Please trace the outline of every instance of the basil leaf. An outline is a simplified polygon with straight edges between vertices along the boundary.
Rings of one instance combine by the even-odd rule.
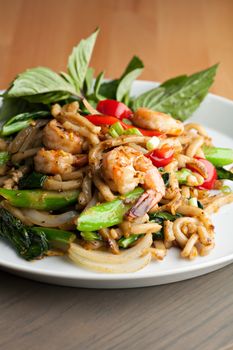
[[[60,72],[60,74],[64,79],[65,81],[66,79],[66,82],[73,86],[75,89],[75,83],[70,75],[65,72]]]
[[[8,152],[4,151],[0,152],[0,166],[2,166],[6,164],[9,160],[10,158],[10,154]]]
[[[81,237],[86,241],[101,240],[102,240],[102,238],[98,233],[89,231],[85,231],[87,232],[80,232]]]
[[[223,168],[216,168],[218,177],[218,179],[225,179],[233,181],[233,173],[230,171]]]
[[[15,115],[29,110],[29,103],[25,100],[21,98],[6,98],[4,94],[3,96],[2,105],[1,104],[0,113],[0,120],[4,120],[8,118],[9,118],[10,115]]]
[[[177,219],[178,218],[182,217],[182,215],[178,213],[174,215],[168,212],[158,212],[156,213],[150,214],[150,220],[152,220],[160,224],[165,220],[168,220],[173,221]]]
[[[138,240],[139,238],[143,236],[144,235],[140,235],[132,234],[128,237],[123,237],[119,239],[117,243],[118,243],[119,247],[123,248],[127,248],[132,244]]]
[[[96,80],[94,86],[94,97],[98,100],[99,100],[103,97],[99,94],[100,87],[104,77],[104,72],[101,72],[96,78]]]
[[[103,96],[108,99],[115,99],[116,97],[116,93],[118,85],[119,80],[115,79],[117,80],[108,81],[110,82],[105,82],[100,86],[99,91],[100,95]]]
[[[183,121],[187,119],[198,107],[208,92],[208,90],[213,83],[218,65],[215,65],[207,69],[194,74],[190,76],[181,76],[168,80],[158,87],[151,90],[138,97],[134,100],[133,107],[135,110],[139,107],[144,107],[170,114],[175,118]]]
[[[74,47],[72,52],[68,59],[68,64],[67,69],[69,74],[72,78],[75,83],[77,93],[78,92],[83,88],[83,86],[86,75],[89,63],[95,43],[99,30],[97,29],[93,34],[86,39],[82,39],[79,44],[75,47]]]
[[[161,175],[163,179],[165,186],[168,186],[170,181],[170,174],[167,172],[166,172]]]
[[[170,79],[166,81],[159,86],[163,87],[168,88],[170,89],[175,88],[179,87],[177,86],[183,84],[187,81],[188,77],[187,75],[181,75],[183,76],[178,76]]]
[[[1,129],[1,136],[8,136],[17,132],[29,126],[34,119],[42,118],[48,116],[50,113],[46,111],[37,111],[39,112],[26,113],[22,113],[15,116],[11,118],[6,122],[3,125]]]
[[[71,95],[76,93],[74,87],[69,83],[61,76],[50,69],[45,67],[38,67],[29,69],[22,73],[17,76],[12,85],[5,95],[9,98],[16,97],[22,97],[26,99],[31,102],[40,102],[45,104],[64,99]]]
[[[153,240],[164,240],[164,236],[163,227],[161,230],[155,233],[153,233]]]
[[[203,205],[202,204],[199,200],[197,200],[198,208],[203,209],[204,209]]]
[[[141,60],[136,56],[134,56],[127,66],[125,71],[121,77],[119,81],[118,86],[116,92],[116,98],[118,101],[122,101],[124,97],[124,96],[128,94],[131,88],[133,82],[141,73],[144,67],[144,66]]]
[[[116,99],[120,101],[122,101],[129,93],[133,82],[140,74],[141,73],[144,66],[141,60],[136,56],[134,56],[131,60],[127,66],[125,70],[119,79],[111,80],[113,81],[103,83],[100,88],[99,91],[100,95],[106,97],[104,98],[112,99]]]
[[[20,179],[18,185],[18,187],[20,190],[25,189],[29,189],[42,188],[45,181],[48,177],[47,175],[35,172],[31,172],[33,173],[23,175]]]
[[[62,92],[49,92],[51,93],[32,95],[34,96],[29,96],[25,97],[29,102],[34,103],[41,103],[45,105],[49,105],[50,104],[61,100],[65,100],[71,97],[72,94],[67,92],[68,93]]]
[[[153,110],[156,104],[164,94],[165,92],[165,88],[159,87],[160,88],[157,87],[153,89],[146,92],[139,96],[133,101],[132,107],[135,111],[136,110],[141,107],[145,107]]]
[[[91,94],[93,85],[94,75],[94,69],[90,67],[88,67],[84,82],[83,89],[84,94],[85,96]]]

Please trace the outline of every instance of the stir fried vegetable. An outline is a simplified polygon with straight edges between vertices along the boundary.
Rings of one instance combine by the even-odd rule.
[[[40,210],[54,210],[63,208],[71,204],[75,203],[79,192],[77,191],[67,191],[61,192],[37,190],[15,190],[0,188],[0,196],[8,200],[10,204],[16,207],[37,209]]]
[[[33,121],[39,118],[48,117],[50,113],[47,111],[37,111],[39,112],[25,113],[19,114],[9,119],[3,124],[1,132],[1,136],[8,136],[13,134],[16,133],[32,124]]]
[[[211,162],[214,166],[219,167],[225,166],[230,164],[233,163],[233,150],[228,148],[207,147],[203,147],[203,149],[206,159]]]
[[[0,236],[9,242],[13,246],[20,256],[27,260],[32,260],[36,258],[41,258],[48,250],[53,248],[62,250],[66,251],[71,243],[75,240],[76,236],[71,232],[60,230],[42,227],[28,227],[22,224],[22,222],[5,209],[0,207]]]
[[[143,189],[137,187],[135,190],[129,193],[110,202],[102,203],[93,207],[89,208],[81,214],[77,221],[77,229],[80,231],[94,231],[98,230],[102,228],[110,227],[121,223],[124,215],[129,209],[134,201],[143,193]]]
[[[99,101],[98,105],[97,106],[97,110],[102,114],[116,117],[122,120],[124,118],[129,118],[132,114],[132,112],[124,103],[113,100],[108,99],[106,100]]]
[[[218,179],[225,179],[233,181],[233,172],[230,171],[223,168],[216,168]]]
[[[48,177],[47,175],[35,172],[33,172],[29,174],[26,174],[22,177],[20,178],[18,187],[20,190],[27,189],[33,189],[42,188],[45,181]]]
[[[10,159],[10,155],[7,151],[3,151],[1,152],[0,153],[0,166],[2,166],[6,164],[9,160]]]

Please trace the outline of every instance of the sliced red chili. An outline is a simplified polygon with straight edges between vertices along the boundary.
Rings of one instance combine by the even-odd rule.
[[[163,167],[170,163],[172,161],[174,153],[174,149],[171,147],[167,145],[165,145],[161,147],[161,148],[153,150],[146,154],[146,155],[152,162],[156,167]]]
[[[210,190],[214,188],[215,181],[217,180],[217,173],[216,169],[213,164],[206,159],[198,157],[194,157],[197,159],[205,166],[208,174],[208,177],[205,179],[203,184],[199,186],[196,187],[199,189],[206,189]],[[194,172],[196,172],[196,169],[191,169],[193,168],[189,166],[189,169],[193,171]]]
[[[99,101],[97,105],[97,110],[101,113],[105,115],[113,116],[119,119],[128,118],[132,116],[133,112],[123,103],[115,100],[107,99],[105,100]]]

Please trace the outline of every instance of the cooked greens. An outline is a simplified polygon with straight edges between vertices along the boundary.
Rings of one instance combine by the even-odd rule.
[[[162,226],[161,230],[158,232],[153,234],[153,239],[156,240],[163,240],[164,238],[164,221],[168,220],[173,221],[183,216],[181,214],[177,213],[174,215],[168,212],[155,212],[157,213],[150,214],[150,220],[153,222],[157,223]]]
[[[47,175],[35,172],[33,172],[29,174],[26,174],[20,178],[19,182],[18,187],[20,190],[25,189],[31,189],[42,188],[45,181],[48,177]]]
[[[68,249],[70,243],[75,240],[76,236],[71,232],[66,231],[52,228],[40,227],[29,227],[24,225],[20,220],[16,218],[8,211],[4,208],[0,208],[0,237],[4,239],[10,243],[15,249],[20,256],[27,260],[31,260],[42,257],[46,254],[49,249],[59,249],[64,251]]]
[[[6,164],[9,160],[10,159],[10,155],[7,151],[3,151],[1,152],[0,153],[0,166],[2,166]]]
[[[33,232],[32,229],[23,225],[21,221],[13,216],[10,212],[3,208],[0,208],[0,236],[9,242],[24,259],[29,260],[43,256],[49,249],[49,245],[46,236],[44,232]]]
[[[12,134],[16,133],[23,129],[27,127],[36,119],[45,117],[49,116],[50,113],[46,111],[36,111],[38,112],[23,113],[16,115],[13,117],[7,120],[3,125],[1,131],[1,136],[8,136]]]
[[[224,179],[233,181],[233,173],[230,171],[223,168],[216,168],[218,177],[218,179]]]

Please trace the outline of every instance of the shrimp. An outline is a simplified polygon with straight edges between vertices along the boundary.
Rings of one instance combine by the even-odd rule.
[[[71,154],[61,150],[46,150],[43,148],[39,150],[34,158],[35,170],[42,173],[49,174],[61,174],[68,173],[72,172],[73,168],[73,164],[74,164],[76,160],[75,156]]]
[[[72,131],[68,131],[64,129],[63,130],[62,124],[57,121],[58,120],[53,119],[53,120],[49,122],[46,126],[43,131],[43,143],[46,147],[47,148],[53,150],[62,150],[66,152],[68,152],[72,154],[82,153],[82,147],[84,140],[83,138]]]
[[[127,218],[131,220],[137,217],[142,216],[157,203],[158,203],[165,194],[165,186],[162,178],[156,167],[152,164],[151,160],[147,158],[140,152],[128,146],[119,146],[108,152],[103,155],[103,161],[102,165],[103,177],[111,189],[111,190],[119,192],[120,194],[124,194],[136,188],[140,183],[145,190],[146,190],[137,201],[127,214]]]
[[[131,119],[133,123],[134,124],[139,127],[152,130],[158,130],[159,132],[174,136],[178,136],[182,134],[184,130],[184,127],[181,121],[177,120],[173,118],[169,115],[164,113],[153,111],[149,109],[145,108],[139,108],[134,114]]]

